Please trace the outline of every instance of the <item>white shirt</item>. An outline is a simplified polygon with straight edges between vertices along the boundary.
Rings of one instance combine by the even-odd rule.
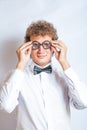
[[[0,93],[0,107],[6,111],[10,113],[14,110],[16,106],[18,106],[17,125],[17,126],[16,130],[70,130],[70,102],[75,108],[80,109],[87,107],[87,88],[79,79],[77,75],[71,67],[65,71],[58,71],[57,68],[53,67],[52,73],[50,74],[43,72],[39,74],[35,75],[33,75],[33,70],[34,62],[33,65],[29,66],[26,67],[25,71],[21,71],[17,69],[15,70],[9,75],[4,83]]]

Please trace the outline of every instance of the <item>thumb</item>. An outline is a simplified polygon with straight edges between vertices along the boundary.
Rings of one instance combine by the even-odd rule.
[[[52,49],[56,56],[58,56],[58,50],[57,52],[56,48],[52,47]]]

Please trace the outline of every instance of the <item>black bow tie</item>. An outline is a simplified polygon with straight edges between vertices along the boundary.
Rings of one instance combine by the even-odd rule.
[[[36,66],[34,66],[34,75],[41,73],[41,72],[52,73],[52,68],[50,64],[49,66],[48,66],[44,68],[40,68]]]

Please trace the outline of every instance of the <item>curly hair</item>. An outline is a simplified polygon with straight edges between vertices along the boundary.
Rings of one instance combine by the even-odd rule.
[[[36,22],[34,22],[27,28],[25,38],[25,42],[26,42],[30,41],[30,37],[32,36],[36,36],[40,35],[43,36],[48,35],[52,37],[52,40],[57,40],[58,38],[57,34],[57,30],[54,28],[53,24],[50,23],[46,21],[42,20]]]

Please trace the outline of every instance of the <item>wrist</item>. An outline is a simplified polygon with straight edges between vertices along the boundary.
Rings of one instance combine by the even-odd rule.
[[[25,65],[24,67],[23,63],[19,62],[16,66],[16,69],[23,70],[24,70]]]
[[[63,61],[61,64],[62,67],[64,71],[68,69],[69,67],[70,69],[70,63],[69,65],[68,61]]]

